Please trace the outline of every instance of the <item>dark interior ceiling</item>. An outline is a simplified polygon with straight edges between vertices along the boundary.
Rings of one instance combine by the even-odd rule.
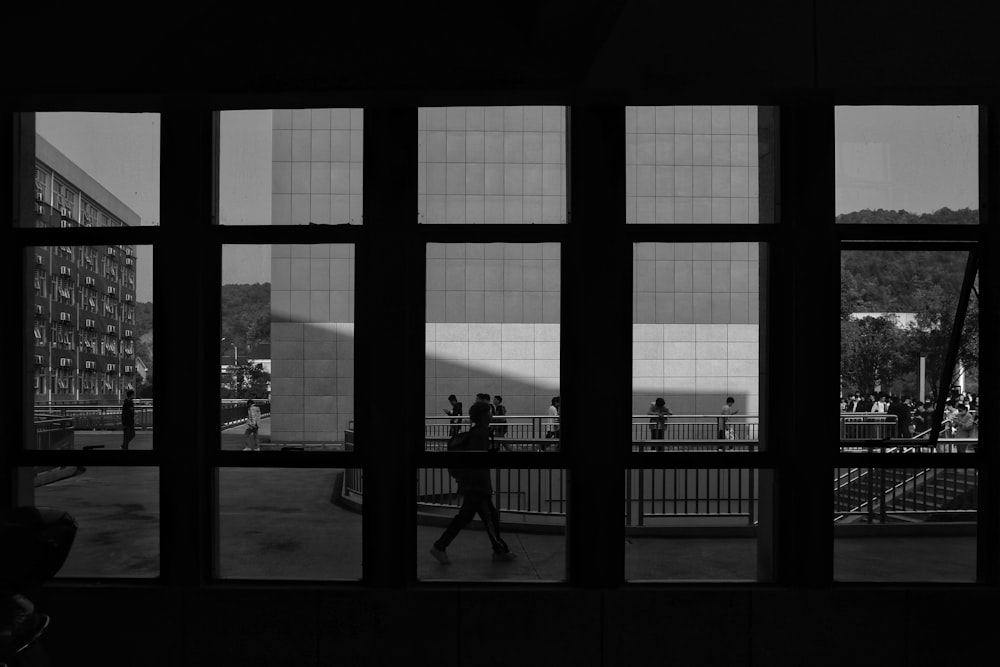
[[[5,90],[32,104],[46,106],[52,95],[220,95],[230,98],[259,93],[348,95],[364,92],[388,103],[440,100],[457,93],[470,102],[505,99],[515,90],[524,101],[640,100],[645,103],[752,99],[761,102],[834,95],[848,102],[853,95],[865,100],[925,98],[929,91],[942,100],[989,96],[998,80],[989,2],[901,3],[884,0],[784,0],[762,3],[730,1],[703,2],[558,0],[475,3],[446,1],[425,5],[406,3],[330,3],[323,5],[267,4],[263,8],[163,5],[163,13],[120,14],[82,4],[68,10],[26,11],[11,20],[2,48],[7,64]]]

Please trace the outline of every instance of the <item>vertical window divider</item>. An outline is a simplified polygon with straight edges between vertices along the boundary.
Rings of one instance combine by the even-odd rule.
[[[1000,105],[994,104],[980,106],[979,123],[979,178],[981,235],[979,266],[980,346],[979,375],[983,382],[987,404],[995,403],[996,383],[1000,376],[1000,357],[996,343],[1000,338],[1000,273],[997,268],[1000,257],[1000,222],[996,217],[996,205],[1000,200],[1000,123]],[[981,420],[975,460],[978,467],[977,538],[977,583],[993,586],[1000,584],[1000,454],[994,444],[997,440],[998,425],[996,419]]]
[[[624,522],[622,514],[623,479],[630,410],[631,380],[631,240],[625,228],[625,114],[622,106],[582,106],[569,107],[567,171],[569,227],[562,254],[561,364],[562,438],[568,459],[569,505],[567,512],[567,578],[571,584],[587,588],[617,586],[624,580]]]

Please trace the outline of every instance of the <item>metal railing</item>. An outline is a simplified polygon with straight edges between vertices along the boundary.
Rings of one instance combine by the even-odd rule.
[[[247,412],[246,399],[223,399],[220,410],[220,414],[221,428],[225,429],[245,422],[247,417]],[[270,416],[270,401],[266,399],[254,399],[255,405],[260,408],[262,417]]]
[[[665,415],[661,418],[654,415],[642,414],[631,416],[633,442],[655,441],[662,440],[705,441],[712,440],[757,441],[759,437],[759,416],[754,414],[740,414],[729,416],[714,414],[679,414]],[[662,429],[662,438],[656,437]]]
[[[70,420],[74,430],[118,430],[122,429],[121,418],[122,408],[120,404],[104,405],[74,405],[64,404],[54,405],[36,404],[36,415],[46,415]],[[223,399],[220,408],[220,426],[225,428],[242,423],[246,418],[246,401],[242,399]],[[135,413],[135,426],[137,430],[145,430],[154,428],[154,413],[152,399],[136,399],[134,403]],[[270,400],[255,399],[255,403],[261,410],[262,417],[270,416]]]
[[[920,519],[941,518],[972,520],[977,509],[978,475],[974,468],[842,468],[835,471],[834,482],[834,505],[835,521],[846,523],[863,516],[869,523]]]
[[[74,428],[71,418],[52,413],[36,413],[34,418],[35,450],[74,450]]]

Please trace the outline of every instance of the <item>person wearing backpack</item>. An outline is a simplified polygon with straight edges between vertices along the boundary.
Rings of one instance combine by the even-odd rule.
[[[492,547],[494,561],[509,562],[516,558],[500,535],[499,513],[492,501],[493,492],[490,468],[450,468],[449,473],[455,478],[462,501],[459,511],[432,547],[430,553],[441,564],[450,564],[446,549],[464,527],[478,514],[485,528]],[[472,426],[469,430],[454,437],[448,442],[448,450],[453,451],[487,451],[494,449],[490,429],[490,405],[486,403],[476,403],[469,409],[469,416]]]

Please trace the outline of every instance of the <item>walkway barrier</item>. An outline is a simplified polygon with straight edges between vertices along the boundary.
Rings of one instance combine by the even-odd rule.
[[[35,408],[37,413],[71,420],[73,430],[118,430],[122,429],[121,418],[122,408],[120,404],[107,405],[71,405],[67,404],[49,405],[38,403]],[[246,418],[246,399],[223,399],[220,408],[220,426],[226,428],[242,423]],[[137,430],[153,429],[153,401],[149,399],[136,399],[134,403],[135,413],[135,426]],[[254,399],[264,417],[270,416],[270,401],[266,399]]]
[[[687,441],[712,440],[758,441],[759,437],[759,417],[755,414],[740,414],[729,416],[714,414],[674,414],[663,416],[663,440],[683,440]],[[632,415],[632,442],[658,440],[655,428],[660,418],[652,414]]]
[[[860,441],[885,440],[897,436],[897,417],[891,414],[883,413],[840,413],[840,441]]]
[[[72,418],[53,413],[36,413],[34,418],[35,440],[35,450],[74,450],[74,430]]]
[[[220,410],[221,428],[225,429],[245,422],[247,415],[247,408],[246,403],[248,399],[223,399]],[[260,408],[262,417],[266,417],[270,416],[270,400],[266,399],[253,399],[255,404]]]

